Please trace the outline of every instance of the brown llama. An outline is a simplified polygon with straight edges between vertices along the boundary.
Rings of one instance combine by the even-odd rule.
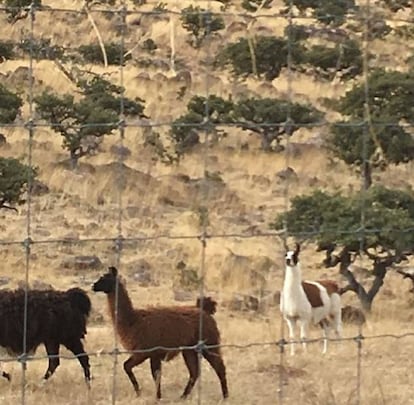
[[[60,362],[59,355],[60,344],[64,346],[76,356],[84,372],[85,379],[89,387],[90,374],[89,356],[85,353],[82,341],[86,334],[86,323],[91,309],[91,305],[88,295],[81,288],[72,288],[66,291],[50,290],[27,290],[27,321],[26,326],[24,321],[26,294],[23,289],[11,290],[0,290],[0,345],[9,356],[16,357],[25,353],[30,355],[34,354],[39,345],[44,344],[49,358],[49,364],[44,376],[45,381],[54,373]],[[3,371],[1,375],[10,381],[10,375]],[[26,332],[25,347],[23,347],[23,338]]]
[[[107,293],[110,314],[115,328],[125,349],[132,352],[131,356],[124,362],[124,369],[130,380],[138,396],[140,392],[140,387],[132,369],[150,358],[151,373],[157,388],[156,398],[161,398],[161,361],[168,361],[175,357],[181,352],[189,372],[189,379],[182,395],[182,399],[189,395],[199,376],[199,364],[197,352],[194,348],[188,349],[180,349],[184,347],[195,347],[201,339],[206,345],[215,347],[202,348],[201,353],[215,371],[220,381],[223,397],[228,398],[228,392],[225,368],[218,345],[220,344],[220,334],[215,320],[212,315],[216,309],[216,303],[209,298],[205,299],[202,311],[195,306],[171,307],[151,307],[144,309],[138,309],[134,308],[123,283],[118,276],[117,268],[109,266],[109,271],[93,284],[93,291]],[[202,336],[200,340],[200,314],[202,318]],[[118,284],[118,304],[116,307],[116,288]]]

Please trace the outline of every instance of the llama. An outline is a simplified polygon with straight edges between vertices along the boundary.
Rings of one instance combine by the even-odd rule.
[[[124,369],[130,380],[137,395],[140,395],[140,386],[132,370],[136,366],[149,359],[153,378],[157,389],[156,395],[159,400],[161,396],[161,362],[173,359],[181,352],[189,372],[189,379],[182,395],[183,399],[189,395],[199,376],[199,363],[196,349],[180,349],[186,346],[195,346],[199,343],[200,323],[200,315],[202,319],[202,340],[207,345],[218,346],[200,350],[202,355],[214,370],[219,378],[223,397],[228,397],[228,392],[225,368],[218,345],[220,344],[220,334],[215,320],[212,315],[216,308],[216,303],[210,299],[206,299],[202,311],[194,306],[172,307],[152,307],[145,309],[134,309],[125,286],[118,276],[118,270],[114,267],[109,267],[108,272],[99,278],[93,285],[92,289],[96,292],[103,292],[107,294],[110,316],[124,348],[134,353],[124,362]],[[116,285],[118,292],[118,304],[116,304]]]
[[[302,281],[299,260],[300,245],[296,244],[296,250],[286,252],[286,270],[282,293],[281,292],[280,309],[282,314],[287,323],[289,331],[289,338],[294,340],[295,336],[295,325],[299,323],[300,331],[300,337],[305,351],[308,326],[311,322],[314,324],[320,324],[323,329],[324,344],[323,349],[324,354],[327,350],[327,341],[329,329],[332,325],[338,338],[341,336],[341,303],[338,286],[336,282],[330,280],[308,281]],[[295,352],[294,343],[292,343],[289,350],[292,356]]]
[[[9,356],[16,357],[25,353],[29,355],[34,354],[39,345],[44,344],[48,357],[48,367],[43,377],[46,381],[51,377],[60,363],[59,356],[59,348],[62,344],[75,355],[83,369],[86,382],[89,387],[90,377],[89,357],[84,350],[82,340],[86,334],[86,323],[91,309],[91,305],[88,295],[82,290],[78,288],[72,288],[66,291],[48,290],[27,290],[27,315],[25,349],[24,346],[24,319],[25,293],[24,289],[10,290],[0,290],[0,345]],[[2,376],[10,380],[10,375],[3,371]]]

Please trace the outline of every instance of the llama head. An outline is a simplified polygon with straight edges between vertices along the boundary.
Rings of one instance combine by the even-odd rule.
[[[286,261],[286,265],[291,267],[296,266],[299,262],[299,258],[300,246],[297,242],[296,244],[296,247],[294,251],[290,250],[286,252],[285,261]]]
[[[118,272],[116,268],[112,266],[110,266],[107,273],[101,276],[93,285],[92,290],[96,292],[103,292],[107,294],[111,293],[111,292],[115,291],[117,280],[117,278]]]

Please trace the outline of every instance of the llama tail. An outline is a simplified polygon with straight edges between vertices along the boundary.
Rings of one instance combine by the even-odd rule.
[[[217,302],[215,301],[210,297],[204,297],[202,301],[203,306],[203,310],[209,314],[212,315],[215,313],[216,313]],[[196,305],[196,307],[200,307],[200,303],[201,299],[199,298],[197,298]]]
[[[68,290],[67,291],[68,297],[72,307],[77,308],[83,314],[87,316],[89,316],[91,309],[91,302],[86,292],[79,288],[72,288]]]

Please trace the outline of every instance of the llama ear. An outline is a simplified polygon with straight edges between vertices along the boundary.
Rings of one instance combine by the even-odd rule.
[[[294,256],[297,258],[299,256],[300,250],[300,244],[296,242],[296,247],[294,252]]]
[[[112,275],[116,277],[118,273],[118,271],[116,267],[112,266],[111,265],[108,269]]]

